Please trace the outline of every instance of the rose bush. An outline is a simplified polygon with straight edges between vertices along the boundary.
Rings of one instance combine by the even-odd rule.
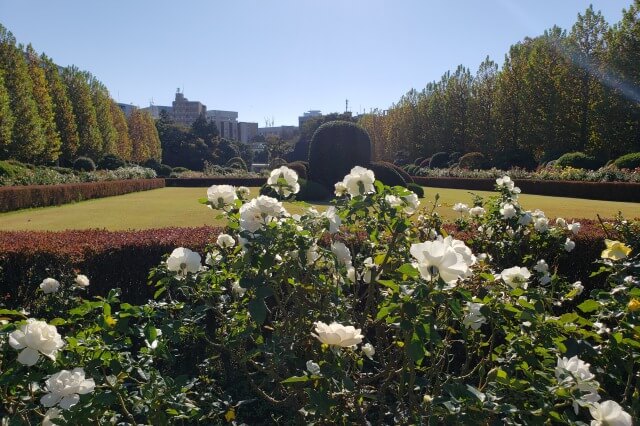
[[[606,277],[607,288],[597,288],[587,295],[582,283],[567,280],[557,272],[558,262],[572,255],[565,244],[581,227],[561,222],[552,224],[541,211],[525,211],[518,202],[519,189],[502,176],[491,199],[473,198],[473,207],[458,207],[457,231],[477,230],[469,241],[446,233],[433,203],[417,211],[417,201],[405,187],[384,187],[367,169],[355,168],[336,189],[340,196],[325,215],[311,208],[299,215],[290,215],[279,201],[264,195],[249,201],[237,188],[211,188],[204,202],[228,218],[227,230],[202,254],[179,248],[149,274],[156,299],[137,307],[120,300],[115,288],[107,297],[86,300],[75,276],[58,277],[58,292],[34,294],[41,299],[28,314],[16,306],[0,310],[0,416],[8,422],[56,424],[167,424],[278,423],[301,424],[612,424],[631,425],[640,412],[640,224],[622,219],[605,226],[609,239],[594,267],[594,274]],[[295,189],[291,176],[277,176],[272,185]],[[20,351],[31,350],[27,364]]]

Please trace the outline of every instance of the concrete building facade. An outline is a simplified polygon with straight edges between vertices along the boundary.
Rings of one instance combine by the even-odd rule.
[[[322,114],[320,110],[309,110],[311,111],[304,112],[302,116],[299,116],[298,121],[299,119],[299,128],[301,129],[304,123],[309,120],[316,117],[322,117]]]
[[[163,110],[167,112],[170,117],[172,117],[173,111],[173,106],[151,105],[149,107],[143,108],[140,110],[143,111],[148,112],[156,120],[160,118],[160,114]]]
[[[189,126],[202,114],[206,114],[206,105],[205,105],[198,101],[190,101],[178,90],[175,95],[175,99],[172,104],[173,109],[172,114],[173,120],[177,123]]]
[[[218,129],[220,137],[232,140],[238,140],[238,124],[237,120],[238,116],[238,112],[233,111],[215,110],[210,110],[206,112],[206,118],[211,121],[215,122],[216,126]]]
[[[274,127],[270,127],[258,128],[258,134],[265,137],[272,136],[276,136],[282,139],[289,139],[294,136],[297,131],[298,131],[298,127],[294,126],[278,126]]]
[[[123,112],[127,118],[131,115],[132,112],[138,109],[138,107],[131,104],[117,103],[118,106]]]
[[[237,126],[238,130],[237,132],[239,141],[245,143],[249,143],[258,133],[258,123],[244,122],[238,122]]]

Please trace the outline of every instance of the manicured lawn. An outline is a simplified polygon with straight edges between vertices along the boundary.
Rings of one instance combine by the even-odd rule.
[[[119,196],[92,200],[68,205],[27,210],[0,214],[0,230],[52,230],[102,228],[113,230],[158,228],[167,227],[213,225],[225,224],[224,219],[216,219],[216,213],[196,201],[206,195],[206,188],[163,188]],[[542,209],[548,217],[583,218],[595,219],[597,214],[606,217],[611,217],[621,210],[626,217],[640,217],[640,203],[628,203],[552,197],[533,195],[521,195],[521,204],[528,209]],[[433,200],[436,192],[440,194],[440,206],[437,211],[451,220],[458,215],[450,209],[455,202],[472,203],[470,191],[464,190],[433,188],[425,188],[425,198],[421,200],[423,206],[430,204]],[[298,214],[303,208],[286,204],[287,211]],[[479,191],[474,192],[485,197],[494,193]],[[324,210],[327,206],[319,205],[317,210]],[[253,195],[257,195],[257,188],[252,188]]]

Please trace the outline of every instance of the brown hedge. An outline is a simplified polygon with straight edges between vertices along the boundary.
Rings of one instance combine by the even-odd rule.
[[[108,181],[81,183],[53,185],[40,185],[22,186],[0,187],[0,212],[5,212],[28,208],[52,206],[91,199],[120,195],[135,192],[165,187],[164,179],[134,179],[128,180]]]
[[[516,179],[515,184],[520,187],[523,193],[541,195],[614,201],[621,201],[640,202],[640,184],[627,182],[594,182],[560,181],[534,180]],[[420,177],[414,176],[413,178],[416,183],[424,186],[445,188],[493,191],[495,184],[495,179],[473,178],[431,177]]]
[[[258,178],[242,178],[220,177],[210,177],[208,178],[167,178],[165,181],[167,187],[208,187],[212,185],[219,185],[223,184],[239,186],[255,187],[259,187],[265,184],[267,179],[262,177]]]
[[[58,279],[72,277],[78,272],[87,275],[91,282],[88,294],[105,295],[112,287],[122,288],[124,301],[143,302],[153,295],[153,289],[146,285],[149,270],[160,263],[163,257],[177,247],[183,246],[202,253],[207,243],[218,235],[220,228],[208,227],[193,228],[172,228],[136,231],[81,230],[58,232],[16,231],[0,232],[0,306],[4,302],[13,306],[18,306],[27,302],[44,278],[51,277]]]
[[[146,284],[149,270],[159,264],[163,257],[180,245],[202,253],[208,242],[213,242],[222,228],[208,227],[193,228],[172,228],[137,231],[121,231],[87,230],[56,232],[17,231],[0,233],[0,306],[4,303],[13,307],[24,306],[33,296],[35,291],[44,278],[51,277],[59,279],[65,277],[72,278],[77,273],[86,274],[90,279],[89,295],[105,295],[111,288],[118,287],[123,291],[122,298],[132,303],[144,302],[153,295],[153,289]],[[604,245],[604,234],[596,221],[577,219],[582,225],[581,232],[575,237],[576,247],[573,252],[563,258],[560,264],[560,272],[567,275],[571,280],[581,280],[587,289],[602,286],[601,278],[589,278],[590,273],[598,268],[592,263],[599,257]],[[473,232],[456,232],[453,225],[447,225],[446,231],[468,242],[473,249]],[[367,236],[363,233],[346,238],[355,247]]]

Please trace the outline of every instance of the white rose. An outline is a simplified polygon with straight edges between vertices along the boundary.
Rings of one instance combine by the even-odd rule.
[[[581,281],[577,281],[572,284],[572,288],[576,290],[576,295],[581,295],[584,290],[584,286],[582,285]]]
[[[94,391],[95,383],[93,379],[85,379],[85,371],[81,368],[76,368],[72,371],[64,370],[54,374],[45,381],[46,389],[49,393],[43,396],[40,401],[43,406],[47,407],[51,407],[57,404],[64,409],[68,409],[78,403],[80,398],[78,394],[86,394]]]
[[[567,225],[567,229],[573,233],[575,235],[577,235],[579,232],[581,228],[581,226],[580,222],[573,222],[572,220],[572,223]]]
[[[233,204],[237,198],[236,191],[234,187],[230,185],[214,185],[207,189],[207,198],[212,204],[214,208],[221,209],[228,205]]]
[[[329,232],[333,234],[339,231],[339,227],[341,226],[341,219],[337,213],[335,206],[331,206],[321,215],[329,220]]]
[[[167,269],[171,271],[177,272],[178,278],[183,278],[189,273],[197,273],[201,267],[201,258],[199,254],[183,247],[179,247],[173,251],[167,260]]]
[[[237,191],[238,196],[244,199],[248,198],[250,194],[250,190],[248,187],[244,186],[240,186],[241,187],[238,187],[236,193]]]
[[[361,333],[361,329],[356,329],[352,326],[344,326],[338,323],[334,322],[328,325],[319,321],[315,323],[315,333],[312,333],[312,336],[316,337],[321,343],[338,347],[352,347],[360,344],[364,336]]]
[[[499,275],[502,280],[511,287],[515,289],[519,287],[526,288],[528,285],[527,280],[530,278],[531,274],[526,267],[522,267],[514,266],[514,267],[503,270]]]
[[[243,205],[240,209],[240,225],[241,229],[251,232],[255,232],[264,225],[285,215],[286,211],[278,200],[271,197],[261,195],[258,197]]]
[[[485,214],[485,210],[483,207],[479,206],[472,207],[474,208],[469,209],[469,212],[472,216],[479,217],[483,216]]]
[[[512,218],[516,216],[517,212],[514,206],[513,205],[509,203],[505,203],[500,209],[500,213],[502,214],[503,219],[508,219]]]
[[[45,322],[30,318],[18,329],[9,334],[9,342],[10,346],[17,350],[22,350],[17,358],[18,362],[28,366],[34,366],[39,359],[40,353],[55,361],[58,350],[64,346],[62,339],[55,326],[49,325]]]
[[[418,196],[414,193],[410,193],[412,194],[404,196],[402,198],[404,205],[405,206],[403,210],[405,213],[410,215],[414,213],[417,209],[420,203]]]
[[[240,286],[239,281],[234,281],[234,282],[231,289],[234,294],[241,298],[243,297],[247,290],[247,289]]]
[[[298,181],[298,174],[293,170],[285,166],[272,170],[267,182],[267,184],[273,188],[276,192],[285,197],[299,192],[300,188]]]
[[[74,282],[75,282],[76,287],[81,288],[85,288],[89,286],[90,282],[87,276],[79,274],[80,275],[77,275]]]
[[[372,359],[375,354],[375,350],[374,346],[369,343],[365,343],[367,344],[362,345],[361,350],[362,348],[363,353],[370,359]]]
[[[348,248],[344,243],[340,242],[334,242],[331,246],[331,251],[336,257],[339,263],[343,264],[350,267],[352,261],[352,257],[350,252]]]
[[[545,217],[539,217],[535,219],[534,223],[534,227],[536,231],[541,232],[546,232],[548,229],[549,220]]]
[[[313,265],[320,257],[320,255],[318,252],[318,247],[315,243],[306,251],[305,256],[307,266]]]
[[[533,217],[530,211],[525,211],[519,219],[518,222],[518,224],[525,226],[529,224],[533,221]]]
[[[347,188],[344,183],[345,182],[338,182],[334,184],[335,191],[335,195],[339,197],[343,196],[347,194]]]
[[[58,291],[60,286],[60,282],[52,278],[45,278],[40,285],[40,289],[46,294],[54,293]]]
[[[45,415],[42,422],[42,426],[55,426],[55,425],[52,421],[52,420],[57,419],[63,419],[63,416],[61,414],[61,410],[57,408],[50,408],[45,414]]]
[[[464,326],[472,328],[474,330],[478,330],[481,326],[487,322],[485,317],[479,310],[485,305],[481,303],[467,302],[467,307],[469,312],[464,316],[463,321]]]
[[[560,217],[556,219],[555,224],[560,227],[563,228],[567,226],[566,220]]]
[[[548,265],[544,259],[542,259],[537,262],[537,264],[532,268],[536,271],[540,273],[544,273],[548,272]]]
[[[469,208],[466,204],[462,203],[457,203],[453,206],[453,210],[462,214],[469,212],[470,209]]]
[[[355,166],[348,175],[345,176],[343,183],[351,197],[355,197],[357,196],[375,192],[374,182],[375,178],[373,171],[367,169],[359,166]]]
[[[317,376],[321,374],[320,366],[316,363],[309,359],[306,363],[306,367],[307,371],[313,375]]]
[[[591,421],[591,426],[632,426],[633,423],[631,415],[624,411],[619,404],[612,400],[608,400],[601,403],[595,403],[589,406],[589,410],[591,415],[594,420]]]
[[[216,242],[219,247],[224,248],[230,248],[234,247],[235,243],[236,243],[234,239],[231,235],[225,234],[223,233],[218,236]]]
[[[568,238],[567,238],[564,245],[564,249],[568,252],[571,252],[575,247],[575,242]]]
[[[467,276],[469,271],[469,267],[462,254],[456,251],[450,241],[436,240],[413,244],[411,245],[410,250],[411,255],[417,260],[417,267],[422,277],[427,280],[431,280],[438,276],[447,284],[452,285],[456,283],[458,279]]]

